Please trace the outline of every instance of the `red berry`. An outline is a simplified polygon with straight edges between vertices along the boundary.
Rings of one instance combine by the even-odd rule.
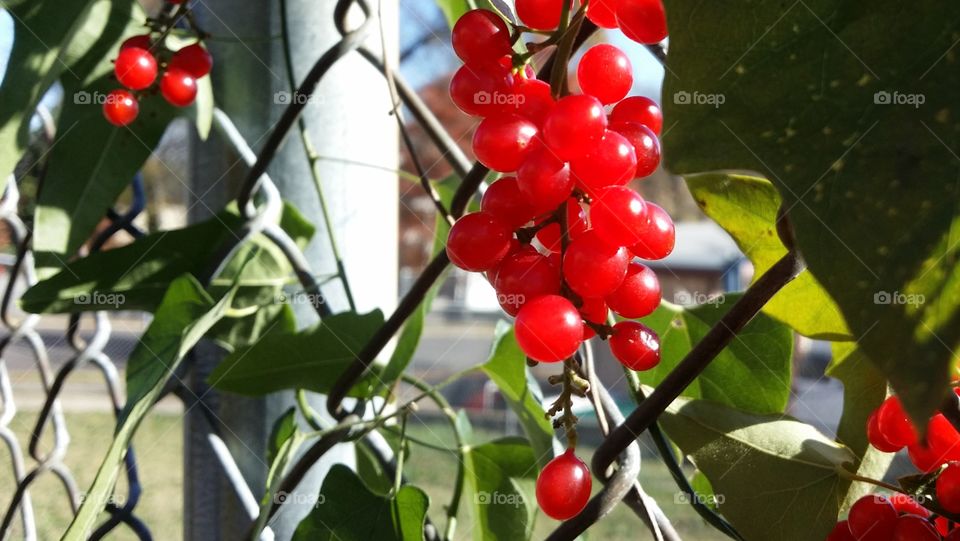
[[[490,116],[503,110],[503,97],[510,95],[510,88],[512,79],[504,68],[495,63],[479,65],[465,65],[460,67],[451,79],[449,90],[452,101],[464,113],[475,116]]]
[[[879,427],[878,419],[878,411],[873,411],[868,418],[866,431],[869,442],[877,449],[883,452],[891,453],[899,451],[903,446],[895,445],[889,442]]]
[[[889,498],[895,509],[901,514],[911,514],[923,517],[927,517],[931,515],[931,512],[925,508],[913,497],[909,495],[900,493],[893,493]]]
[[[574,180],[570,173],[569,166],[558,158],[548,149],[542,146],[535,149],[527,155],[517,172],[517,180],[519,188],[529,204],[533,206],[535,214],[541,214],[557,207],[570,196],[574,185]]]
[[[558,27],[562,13],[563,0],[516,0],[515,5],[516,14],[521,21],[527,26],[533,29],[540,30],[551,30]]]
[[[169,69],[181,69],[195,78],[200,78],[208,74],[212,67],[212,58],[208,51],[199,43],[195,43],[180,49],[173,54],[169,64]]]
[[[586,14],[587,18],[601,28],[612,29],[617,27],[616,15],[615,13],[617,6],[624,0],[590,0],[588,5]]]
[[[901,447],[916,444],[918,440],[918,435],[897,397],[891,396],[885,400],[877,410],[877,417],[878,427],[887,441],[894,445]]]
[[[852,533],[850,533],[849,527],[847,521],[839,521],[828,535],[825,541],[857,541],[854,537]]]
[[[546,143],[559,159],[567,161],[580,157],[588,151],[592,145],[602,137],[607,125],[607,120],[602,103],[593,96],[581,95],[572,95],[560,98],[544,122],[543,135]]]
[[[941,536],[930,522],[926,519],[919,516],[907,514],[898,518],[894,527],[892,541],[940,541]]]
[[[103,113],[108,122],[116,126],[125,126],[131,123],[138,116],[139,110],[139,105],[133,94],[128,91],[120,89],[117,89],[112,91],[107,95],[103,105]]]
[[[619,27],[627,37],[639,43],[646,44],[654,44],[658,43],[667,37],[667,22],[664,7],[661,0],[629,0],[619,3],[616,12],[616,16]]]
[[[582,343],[583,331],[582,321],[578,312],[570,301],[558,295],[545,295],[532,300],[528,299],[516,316],[515,325],[516,338],[520,347],[528,357],[541,362],[558,362],[571,357]]]
[[[536,493],[538,504],[545,514],[557,520],[566,520],[575,516],[586,506],[590,496],[592,481],[589,469],[586,464],[575,455],[573,449],[568,449],[566,452],[550,461],[539,474],[536,484]]]
[[[929,473],[937,469],[943,462],[941,461],[940,454],[924,445],[920,443],[907,447],[908,455],[911,461],[917,469],[924,473]]]
[[[527,301],[546,295],[554,295],[559,293],[561,284],[560,272],[548,259],[531,246],[527,245],[519,249],[516,253],[508,255],[499,266],[494,284],[498,297],[498,301],[505,312],[515,317],[518,312]]]
[[[638,193],[624,186],[612,186],[601,190],[591,204],[590,211],[590,217],[593,228],[597,230],[598,235],[609,243],[619,246],[632,246],[644,239],[647,229],[647,214],[645,202]]]
[[[937,454],[939,465],[950,461],[960,461],[960,434],[946,418],[941,412],[932,417],[929,421],[927,429],[927,440],[929,448]]]
[[[960,513],[960,462],[950,462],[940,474],[936,481],[936,493],[938,502],[943,509],[950,513],[955,514]]]
[[[948,541],[960,541],[960,527],[951,529],[951,521],[942,516],[936,516],[934,520],[934,524],[936,528],[941,535],[946,536]],[[950,534],[956,534],[954,535],[948,535]]]
[[[566,211],[567,229],[568,235],[571,241],[577,239],[588,229],[587,222],[586,213],[575,198],[569,198],[566,203]],[[553,253],[559,254],[562,248],[560,224],[554,223],[539,230],[536,235],[536,238],[544,248]]]
[[[960,541],[960,526],[954,529],[948,533],[944,539],[944,541]],[[939,523],[942,519],[942,521],[946,522],[946,519],[943,519],[943,517],[938,517],[937,522]]]
[[[638,123],[647,127],[657,135],[661,133],[663,120],[662,111],[656,102],[644,96],[633,96],[620,101],[612,110],[609,120],[611,123],[630,122]]]
[[[158,69],[156,59],[148,50],[136,47],[129,47],[120,50],[114,65],[114,72],[117,79],[125,87],[135,90],[143,89],[148,87],[156,80]]]
[[[178,107],[184,107],[190,105],[196,97],[197,89],[195,78],[188,73],[179,69],[172,68],[167,70],[161,78],[160,87],[162,96],[171,104]]]
[[[453,264],[465,270],[479,272],[486,271],[495,268],[507,254],[510,248],[512,235],[508,227],[499,220],[484,212],[474,212],[461,217],[451,228],[447,241],[446,252]]]
[[[657,260],[665,258],[672,252],[675,245],[675,227],[668,213],[656,204],[646,202],[647,226],[644,234],[639,242],[631,246],[630,250],[637,257],[649,260]]]
[[[529,119],[541,127],[547,116],[555,104],[549,83],[532,78],[517,76],[514,81],[512,100],[508,100],[507,110],[521,115]]]
[[[512,114],[503,114],[489,117],[483,120],[477,128],[473,138],[473,150],[478,160],[492,170],[502,172],[511,172],[519,169],[525,158],[535,147],[537,143],[538,128],[530,121],[518,115]]]
[[[579,309],[579,311],[584,321],[600,325],[607,324],[608,308],[604,300],[600,298],[593,298],[585,297]],[[584,323],[584,340],[594,337],[596,333],[592,328]]]
[[[562,271],[566,282],[572,290],[582,297],[602,297],[610,294],[618,288],[626,275],[629,259],[628,251],[624,248],[611,245],[600,239],[593,230],[586,232],[570,243],[563,257]]]
[[[641,323],[633,321],[620,321],[614,327],[614,332],[609,341],[612,354],[626,367],[636,371],[650,370],[658,365],[660,361],[660,340],[656,333]]]
[[[632,66],[626,54],[614,45],[603,43],[592,47],[584,54],[579,63],[577,73],[578,82],[583,93],[594,96],[604,104],[611,104],[619,101],[627,95],[633,84]]]
[[[144,34],[130,37],[123,42],[120,47],[120,51],[129,48],[140,48],[149,51],[151,48],[151,39],[149,34]]]
[[[643,178],[648,176],[656,170],[660,162],[661,156],[661,150],[659,141],[655,134],[647,127],[634,122],[618,122],[610,124],[609,130],[618,133],[627,139],[634,148],[637,161],[637,167],[635,173],[636,178]]]
[[[463,14],[457,21],[452,30],[451,38],[452,46],[455,52],[465,63],[474,64],[489,62],[512,53],[509,30],[503,19],[493,12],[485,9],[474,9]]]
[[[526,201],[520,191],[516,177],[508,176],[500,179],[490,185],[484,193],[481,202],[481,210],[497,218],[513,230],[526,224],[534,218],[534,210]]]
[[[661,288],[655,273],[647,267],[639,263],[631,262],[628,267],[627,273],[621,285],[612,293],[606,297],[609,308],[624,318],[641,318],[653,313],[660,304],[661,300]]]
[[[636,154],[630,142],[623,136],[613,131],[607,130],[599,141],[594,144],[587,153],[580,157],[573,159],[570,163],[571,170],[580,187],[585,191],[592,194],[604,187],[627,184],[635,175],[637,164]]]
[[[863,497],[858,500],[851,506],[847,520],[851,533],[858,539],[873,539],[867,535],[882,533],[889,537],[895,526],[898,516],[897,511],[885,496],[871,494]]]

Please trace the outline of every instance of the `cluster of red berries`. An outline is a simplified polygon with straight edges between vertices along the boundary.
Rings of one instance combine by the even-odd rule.
[[[183,47],[176,51],[169,51],[164,47],[161,39],[154,40],[149,33],[131,37],[122,43],[119,53],[114,63],[114,73],[118,82],[126,88],[113,90],[107,96],[103,106],[104,117],[113,125],[122,126],[130,124],[139,114],[138,96],[130,91],[144,91],[154,86],[159,76],[159,90],[164,99],[174,106],[183,107],[190,105],[197,96],[197,79],[207,75],[212,67],[212,57],[200,42]]]
[[[948,462],[960,461],[960,434],[942,413],[938,413],[928,420],[925,443],[919,440],[918,433],[905,412],[898,398],[891,395],[868,418],[867,433],[870,443],[879,450],[885,452],[896,452],[906,447],[910,459],[919,470],[925,473],[933,472]],[[955,392],[960,393],[960,388],[955,388]]]
[[[667,37],[667,28],[664,8],[661,0],[589,0],[586,11],[586,17],[601,28],[612,29],[618,28],[629,38],[642,44],[656,44]],[[515,5],[518,18],[530,28],[540,30],[553,30],[559,26],[562,6],[562,0],[516,0]]]
[[[517,37],[500,16],[479,8],[462,15],[452,30],[452,46],[464,63],[450,83],[451,100],[465,113],[482,118],[471,141],[476,158],[491,170],[506,174],[491,184],[482,198],[480,211],[465,215],[452,226],[445,250],[452,263],[465,270],[485,273],[504,311],[515,318],[515,339],[528,358],[549,364],[571,358],[585,340],[597,335],[609,340],[612,354],[631,370],[649,370],[660,361],[659,336],[635,319],[650,315],[661,303],[661,289],[654,271],[633,259],[657,260],[666,257],[674,248],[675,228],[668,214],[626,186],[630,181],[650,175],[659,165],[662,115],[656,103],[645,97],[626,97],[633,83],[631,62],[621,50],[607,43],[594,46],[580,58],[577,75],[581,93],[556,98],[550,84],[537,79],[526,55],[515,55],[511,45]],[[547,464],[537,481],[537,499],[545,514],[562,521],[578,514],[591,496],[590,471],[571,449]],[[641,26],[634,7],[652,5],[648,1],[624,0],[611,25],[629,25],[648,42],[660,41],[666,35],[662,7]],[[517,15],[526,25],[539,30],[557,28],[563,10],[561,1],[517,0]],[[610,310],[627,319],[609,328],[606,322]],[[591,16],[602,18],[598,9]]]
[[[847,519],[837,523],[825,540],[830,541],[960,541],[960,528],[956,528],[948,519],[933,514],[910,496],[898,493],[889,497],[873,494],[862,497],[851,506]],[[960,465],[951,465],[944,473],[954,468],[950,481],[953,498],[950,502],[955,505],[960,503]],[[939,499],[943,502],[938,484],[937,490]]]

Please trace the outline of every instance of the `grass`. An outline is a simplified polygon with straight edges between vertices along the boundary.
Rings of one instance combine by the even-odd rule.
[[[182,426],[179,416],[169,413],[154,413],[144,421],[134,440],[143,491],[137,514],[150,527],[155,539],[171,540],[182,538],[183,497]],[[66,414],[71,440],[64,462],[70,468],[82,492],[92,481],[113,432],[113,416],[106,413]],[[426,491],[431,497],[430,518],[442,528],[446,521],[444,508],[449,502],[456,471],[455,457],[448,453],[413,444],[405,469],[410,481]],[[675,503],[676,487],[664,466],[657,460],[648,457],[643,463],[641,478],[645,490],[658,501],[684,539],[692,541],[714,540],[722,537],[701,520],[688,505]],[[56,540],[64,530],[72,517],[66,494],[56,476],[47,471],[33,484],[31,494],[36,515],[39,540]],[[639,519],[626,507],[620,506],[590,530],[589,537],[594,539],[619,540],[645,538]],[[426,423],[411,418],[407,427],[411,435],[438,446],[452,446],[452,436],[445,424],[432,422]],[[25,446],[36,414],[20,411],[11,426]],[[15,487],[10,467],[0,468],[0,504],[5,510]],[[469,539],[471,535],[470,501],[462,500],[456,539]],[[534,539],[542,539],[556,526],[556,522],[541,514],[537,519]],[[112,540],[137,539],[121,525],[108,538]],[[478,441],[488,441],[502,435],[492,431],[477,429],[475,435]],[[23,538],[18,514],[10,539]],[[580,455],[588,461],[593,449],[582,445]],[[117,494],[126,494],[125,482],[121,481]],[[48,435],[43,448],[50,449],[50,439]]]

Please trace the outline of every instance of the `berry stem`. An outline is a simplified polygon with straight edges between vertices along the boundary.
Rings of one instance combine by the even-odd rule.
[[[835,469],[838,475],[843,478],[852,481],[861,482],[874,485],[895,492],[910,495],[910,494],[900,487],[882,481],[858,475],[847,470],[841,465],[837,465]]]
[[[567,94],[567,69],[581,25],[585,17],[587,2],[585,2],[571,19],[569,15],[569,6],[568,2],[563,2],[563,12],[561,18],[561,23],[555,35],[560,36],[550,76],[550,83],[555,98],[559,98]]]

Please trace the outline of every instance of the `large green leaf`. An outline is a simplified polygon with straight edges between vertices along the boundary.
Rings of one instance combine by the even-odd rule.
[[[837,440],[848,447],[857,458],[854,467],[858,476],[874,479],[883,479],[893,459],[894,454],[881,452],[869,444],[866,431],[868,417],[885,399],[887,392],[886,380],[866,358],[853,342],[838,342],[833,345],[833,361],[827,371],[828,375],[841,381],[844,385],[843,404],[843,412],[837,432]],[[844,510],[862,496],[873,491],[876,488],[866,483],[856,482],[850,486],[844,502]]]
[[[763,314],[759,313],[683,392],[683,396],[711,400],[754,413],[775,413],[784,411],[790,396],[791,382],[793,335],[789,328]],[[662,360],[653,370],[638,373],[641,379],[647,385],[657,385],[676,367],[693,346],[701,340],[739,298],[738,293],[715,298],[713,303],[697,306],[689,309],[663,302],[654,313],[641,320],[660,335]]]
[[[497,325],[492,349],[488,360],[480,367],[500,391],[507,404],[518,418],[522,427],[534,450],[538,465],[542,467],[553,458],[553,429],[550,421],[546,418],[538,383],[529,374],[526,363],[526,357],[518,345],[511,325],[501,320]]]
[[[159,397],[167,380],[187,353],[220,318],[229,307],[235,290],[231,290],[221,299],[215,303],[192,276],[185,275],[172,282],[146,331],[131,354],[126,371],[127,401],[119,418],[115,433],[95,478],[63,539],[70,540],[87,539],[113,490],[132,437],[138,426]]]
[[[28,290],[21,299],[23,309],[30,312],[73,312],[93,310],[139,309],[152,311],[160,301],[169,281],[186,272],[200,277],[212,263],[213,250],[236,240],[235,236],[244,221],[232,210],[227,210],[206,221],[180,229],[150,234],[124,247],[95,253],[73,262],[53,276],[41,281]],[[213,284],[213,291],[228,287],[251,252],[256,252],[255,258],[243,266],[242,291],[252,289],[261,293],[245,304],[259,300],[274,302],[273,293],[290,279],[291,270],[286,259],[276,246],[263,236],[257,236],[240,249]],[[279,224],[303,247],[313,233],[313,228],[292,205],[286,204]],[[258,299],[267,293],[270,299]]]
[[[419,541],[423,539],[423,529],[429,502],[428,496],[419,488],[409,485],[402,486],[395,496],[390,498],[373,493],[363,483],[357,475],[344,465],[338,464],[332,467],[324,480],[316,507],[299,525],[293,537],[294,541]]]
[[[348,365],[352,363],[358,353],[384,323],[383,313],[377,310],[366,314],[344,312],[324,319],[315,325],[295,334],[278,333],[268,334],[255,344],[238,348],[221,362],[209,377],[210,384],[221,390],[247,395],[258,396],[285,389],[302,389],[326,394]],[[369,371],[351,392],[350,396],[368,396],[373,393],[379,382],[377,371]]]
[[[674,402],[660,418],[662,425],[672,439],[710,481],[720,511],[748,541],[805,541],[824,538],[834,525],[849,482],[838,476],[837,468],[854,461],[855,457],[848,449],[833,442],[811,426],[783,416],[760,416],[733,409],[719,403],[681,398]]]
[[[780,199],[779,193],[767,179],[747,175],[718,173],[686,176],[686,181],[693,198],[704,213],[715,221],[729,233],[753,264],[755,280],[787,253],[776,231],[776,222]],[[851,338],[837,306],[809,271],[804,271],[771,299],[764,308],[765,313],[787,324],[801,334],[815,338],[836,340]]]
[[[947,394],[948,369],[960,340],[960,268],[956,264],[960,226],[957,213],[960,130],[956,129],[960,81],[955,46],[960,30],[960,3],[923,0],[908,5],[892,0],[865,3],[815,0],[786,5],[775,2],[719,0],[708,2],[666,0],[671,39],[663,99],[668,127],[663,139],[666,166],[678,175],[727,169],[759,171],[774,182],[788,210],[800,249],[812,273],[837,303],[851,332],[869,358],[883,370],[915,419],[926,419]]]
[[[465,456],[466,491],[464,495],[472,506],[473,513],[473,540],[514,540],[527,539],[531,537],[536,517],[537,507],[534,488],[538,471],[538,467],[534,451],[526,440],[512,436],[470,448]]]

